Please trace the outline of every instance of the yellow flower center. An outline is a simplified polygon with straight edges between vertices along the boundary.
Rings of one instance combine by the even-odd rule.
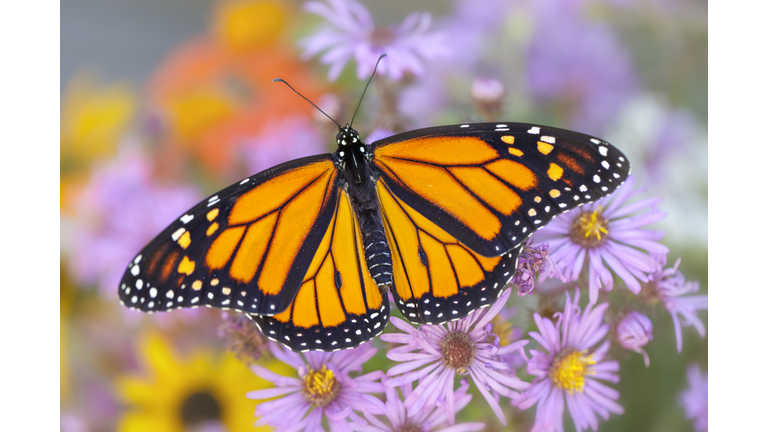
[[[306,400],[316,407],[325,407],[335,400],[339,394],[341,385],[337,380],[332,370],[323,365],[321,369],[316,371],[308,367],[308,371],[304,378],[304,382],[303,393]]]
[[[586,350],[581,352],[574,350],[569,351],[565,351],[558,355],[553,362],[549,372],[549,378],[555,385],[565,390],[570,394],[575,390],[581,393],[583,390],[586,376],[594,373],[588,370],[588,366],[596,364],[591,355],[586,357]]]
[[[493,332],[500,338],[499,344],[501,347],[508,346],[512,341],[512,337],[514,333],[514,327],[511,321],[504,319],[500,315],[496,315],[491,321],[493,328]]]
[[[583,212],[572,224],[570,230],[570,238],[576,243],[588,248],[593,248],[604,244],[608,237],[609,232],[607,228],[609,223],[602,215],[602,206],[600,206],[592,212]]]

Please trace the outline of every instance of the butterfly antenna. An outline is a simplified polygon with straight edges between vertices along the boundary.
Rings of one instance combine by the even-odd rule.
[[[385,57],[388,55],[386,53],[381,55],[377,61],[372,74],[371,75],[364,89],[364,90],[357,107],[353,115],[352,119],[350,123],[350,127],[351,127],[354,121],[354,119],[358,111],[366,91],[370,83],[375,75],[379,62]]]
[[[327,117],[332,121],[340,128],[341,128],[340,124],[323,111],[315,104],[307,98],[297,91],[289,84],[284,80],[280,78],[276,78],[271,81],[274,82],[282,82],[297,94],[303,98],[312,105],[319,111]]]

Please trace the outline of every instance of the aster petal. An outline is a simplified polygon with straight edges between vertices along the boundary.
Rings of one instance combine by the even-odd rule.
[[[251,365],[251,370],[258,376],[277,385],[285,386],[286,385],[292,385],[299,386],[301,385],[301,381],[295,378],[290,377],[286,377],[275,373],[261,366],[257,365]]]
[[[394,325],[398,329],[409,334],[409,335],[413,335],[417,330],[409,323],[397,317],[390,317],[390,323]]]
[[[562,431],[563,427],[562,420],[564,409],[564,398],[562,390],[554,387],[543,399],[538,406],[533,427],[530,432],[539,431],[549,431],[553,430]]]
[[[511,289],[506,289],[498,298],[491,307],[486,310],[484,315],[479,319],[475,325],[475,328],[482,328],[492,320],[499,312],[504,306],[509,298],[511,293]]]
[[[466,432],[479,431],[485,428],[485,423],[463,423],[461,424],[447,427],[440,430],[442,432]]]
[[[439,359],[429,356],[418,360],[409,361],[395,366],[391,368],[387,371],[387,376],[392,376],[397,375],[414,370],[415,369],[431,362],[435,362]],[[392,358],[387,355],[391,360],[398,361],[394,358]]]
[[[435,363],[417,371],[411,371],[400,376],[389,380],[387,385],[392,386],[400,386],[417,380],[428,374],[440,366],[440,363]],[[401,371],[394,372],[395,366],[386,373],[389,375],[394,375],[402,373]]]
[[[598,422],[597,418],[594,414],[593,410],[589,407],[589,403],[586,398],[582,393],[577,392],[573,394],[565,393],[565,401],[577,431],[591,427],[593,430],[597,430]]]
[[[288,387],[275,387],[267,389],[252,391],[246,393],[246,397],[250,399],[260,400],[265,399],[269,399],[291,393],[296,392],[300,388]]]
[[[379,336],[379,340],[380,339],[386,342],[402,344],[407,344],[411,337],[409,334],[391,333],[386,333]],[[404,348],[402,347],[396,347],[399,348]],[[391,317],[394,318],[396,317]]]
[[[476,387],[480,392],[488,403],[494,413],[502,424],[505,426],[507,425],[505,417],[501,408],[496,400],[486,388],[482,381],[480,381],[474,371],[470,368],[469,372],[473,380],[476,383]]]
[[[404,400],[404,404],[409,410],[409,414],[418,411],[426,403],[428,399],[433,393],[431,390],[436,386],[435,384],[448,376],[453,377],[454,371],[440,364],[436,371],[420,381],[412,393]]]
[[[625,183],[621,186],[606,200],[601,204],[600,201],[593,204],[594,205],[605,205],[604,215],[606,213],[610,215],[613,210],[622,206],[624,202],[634,195],[633,188],[635,182],[635,178],[633,175],[629,175]]]
[[[601,256],[612,270],[624,281],[628,289],[630,289],[633,293],[638,294],[642,288],[639,283],[616,257],[611,253],[603,253]]]
[[[620,395],[618,391],[599,382],[593,379],[587,379],[584,386],[592,389],[596,392],[612,400],[618,400]]]
[[[541,336],[537,338],[538,334],[535,332],[530,332],[529,335],[535,339],[546,349],[551,353],[559,349],[560,345],[560,336],[558,332],[550,319],[546,318],[541,318],[538,313],[534,313],[534,320],[540,332]]]
[[[658,211],[654,208],[664,200],[658,197],[654,197],[652,198],[648,198],[628,204],[624,206],[614,206],[608,217],[612,220],[618,219],[631,214],[647,208],[652,211]]]
[[[584,394],[594,401],[607,409],[611,412],[615,414],[620,415],[624,413],[624,409],[616,402],[612,400],[600,393],[595,390],[594,387],[585,385]]]

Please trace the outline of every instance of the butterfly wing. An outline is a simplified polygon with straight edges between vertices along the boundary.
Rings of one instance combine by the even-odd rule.
[[[393,136],[373,143],[373,162],[381,177],[397,198],[475,252],[485,256],[498,256],[517,247],[534,232],[558,214],[608,195],[627,179],[630,165],[621,152],[611,145],[594,137],[556,128],[517,123],[484,123],[447,126],[423,129]]]
[[[474,310],[489,305],[494,302],[506,284],[514,275],[520,249],[516,248],[500,256],[486,257],[475,252],[396,196],[385,181],[378,181],[377,188],[386,235],[392,254],[394,287],[392,291],[396,304],[405,318],[412,322],[436,324],[464,317]]]
[[[267,337],[284,344],[295,351],[319,350],[330,351],[355,347],[373,338],[382,332],[388,321],[389,313],[389,299],[382,294],[369,272],[365,261],[362,234],[348,196],[345,190],[339,189],[334,213],[310,264],[297,294],[288,308],[282,313],[272,316],[249,315]]]
[[[197,205],[178,219],[145,247],[129,265],[120,283],[119,298],[124,305],[147,312],[151,312],[203,305],[266,315],[274,315],[286,309],[292,301],[301,284],[317,248],[323,239],[323,234],[334,216],[338,197],[338,173],[331,155],[327,154],[295,160],[264,171],[227,188]]]

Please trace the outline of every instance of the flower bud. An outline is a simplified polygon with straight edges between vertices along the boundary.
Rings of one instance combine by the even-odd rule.
[[[652,333],[653,329],[651,320],[645,315],[639,312],[633,311],[625,316],[619,323],[617,327],[618,341],[625,349],[631,350],[642,354],[646,367],[649,367],[649,358],[646,352],[641,348],[653,339]]]
[[[502,102],[505,95],[505,90],[503,85],[499,80],[492,78],[476,78],[473,82],[471,88],[471,96],[478,112],[488,121],[494,120],[498,115],[501,108]]]

